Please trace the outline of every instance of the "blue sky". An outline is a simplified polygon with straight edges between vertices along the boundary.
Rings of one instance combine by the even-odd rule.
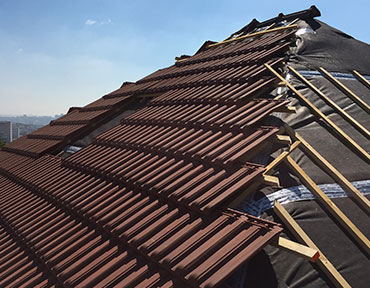
[[[175,56],[194,53],[206,40],[220,41],[247,24],[254,18],[262,21],[276,16],[281,12],[286,14],[309,8],[313,3],[319,8],[322,15],[319,19],[365,42],[370,43],[368,12],[370,7],[369,1],[249,1],[245,0],[211,1],[194,0],[182,1],[157,0],[153,1],[78,0],[70,1],[32,0],[0,0],[0,114],[52,115],[66,112],[70,106],[83,106],[116,89],[125,81],[135,81],[156,70],[173,64]]]

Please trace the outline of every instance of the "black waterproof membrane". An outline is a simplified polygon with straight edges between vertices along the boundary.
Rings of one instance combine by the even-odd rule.
[[[295,45],[291,48],[287,61],[287,66],[291,66],[366,128],[370,131],[370,115],[366,112],[320,73],[318,67],[322,67],[334,75],[341,82],[368,104],[370,104],[370,90],[351,75],[353,69],[365,76],[370,75],[370,46],[322,22],[312,19],[298,20],[299,28]],[[295,201],[284,206],[291,215],[324,253],[352,287],[369,287],[370,279],[370,259],[366,254],[338,224],[336,220],[327,214],[316,200]],[[350,181],[370,180],[370,164],[346,146],[336,133],[321,120],[314,116],[301,100],[289,91],[291,105],[296,107],[298,113],[278,115],[309,143]],[[331,287],[331,283],[316,265],[271,246],[269,246],[249,263],[245,287]],[[305,97],[364,149],[370,153],[370,141],[361,134],[310,89],[289,73],[287,79]],[[369,239],[370,237],[370,225],[369,216],[357,206],[351,198],[346,197],[332,200]],[[297,149],[291,156],[317,184],[334,183],[332,179]],[[285,188],[302,184],[291,174],[286,166],[280,165],[280,183]],[[278,189],[267,188],[255,194],[255,199],[278,190]],[[261,216],[268,219],[278,221],[279,219],[273,216],[272,210],[268,210]]]

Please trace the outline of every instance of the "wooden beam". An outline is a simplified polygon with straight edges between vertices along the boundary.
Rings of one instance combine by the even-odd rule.
[[[266,30],[270,29],[276,25],[278,23],[275,22],[265,28],[264,30]]]
[[[290,21],[289,25],[293,25],[294,24],[301,19],[299,18],[294,19],[291,23]]]
[[[349,97],[356,103],[364,110],[369,114],[370,114],[370,106],[358,96],[342,83],[339,81],[334,77],[327,71],[324,68],[320,67],[319,69],[328,80],[332,83],[340,90]]]
[[[290,136],[286,135],[282,135],[278,134],[274,140],[274,142],[283,144],[290,145],[292,144],[292,140]]]
[[[370,255],[370,241],[345,215],[334,203],[317,185],[302,169],[290,156],[287,156],[285,160],[289,166],[300,179],[303,184],[311,191],[325,208],[327,212],[331,214],[341,225],[365,251],[367,255]]]
[[[332,165],[322,156],[301,136],[297,133],[290,127],[287,125],[285,125],[286,132],[295,140],[301,142],[300,148],[310,159],[324,171],[334,180],[347,192],[351,195],[360,206],[370,215],[370,200],[363,195],[359,190],[354,187],[352,183],[348,180]]]
[[[208,47],[213,47],[224,44],[232,42],[241,40],[255,36],[264,34],[272,32],[284,30],[288,29],[297,28],[297,25],[290,25],[288,26],[275,28],[267,30],[259,31],[260,32],[251,33],[246,35],[231,39],[227,40],[224,40],[220,42],[208,45]]]
[[[285,94],[280,94],[273,99],[274,100],[278,100],[285,96]]]
[[[319,250],[320,255],[316,262],[318,266],[326,275],[336,287],[344,287],[349,288],[351,287],[348,283],[332,264],[309,237],[292,217],[288,212],[279,202],[275,201],[274,208],[274,212],[281,220],[288,229],[298,241],[308,246],[313,249]]]
[[[329,105],[340,115],[346,120],[356,129],[368,139],[370,140],[370,131],[368,130],[355,119],[344,110],[332,100],[316,87],[292,67],[288,66],[288,68],[294,75],[297,78],[307,86],[316,94],[320,97]]]
[[[289,148],[289,150],[283,152],[270,163],[265,167],[265,170],[264,175],[271,175],[274,171],[273,169],[277,166],[283,161],[284,161],[287,156],[292,152],[300,145],[300,141],[295,141]]]
[[[370,89],[370,82],[358,72],[355,70],[352,71],[353,74],[359,81],[360,82],[368,88]]]
[[[320,255],[318,249],[314,249],[305,245],[292,241],[282,237],[279,237],[278,242],[275,246],[279,248],[295,255],[302,258],[312,262],[316,262]]]
[[[261,182],[265,184],[271,186],[275,186],[280,187],[280,185],[279,178],[274,176],[263,174]]]
[[[368,163],[370,163],[370,155],[359,145],[342,130],[332,121],[323,113],[307,99],[292,85],[288,82],[276,71],[269,65],[268,64],[264,64],[272,73],[282,81],[285,81],[290,90],[292,90],[308,107],[315,115],[319,117],[331,127],[335,130],[340,137],[347,142],[347,144],[359,154],[361,154]]]

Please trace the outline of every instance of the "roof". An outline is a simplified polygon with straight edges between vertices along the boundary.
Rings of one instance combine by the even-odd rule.
[[[254,161],[254,157],[260,148],[272,141],[279,131],[279,127],[264,124],[270,114],[286,106],[286,101],[272,99],[269,93],[276,87],[277,79],[268,73],[265,63],[275,66],[280,64],[296,30],[296,26],[287,26],[220,45],[210,46],[191,57],[185,58],[134,83],[124,83],[121,88],[82,108],[73,108],[64,116],[35,132],[5,146],[0,153],[0,243],[2,247],[0,281],[1,285],[89,287],[94,286],[155,287],[214,287],[220,284],[267,244],[275,241],[282,229],[279,224],[256,218],[229,208],[229,204],[242,195],[251,184],[261,180],[266,167]],[[55,156],[64,146],[87,134],[104,122],[118,115],[131,103],[147,97],[153,98],[141,109],[122,119],[120,124],[99,135],[91,144],[65,159]]]
[[[367,55],[370,47],[312,18],[321,15],[316,6],[306,10],[273,18],[263,22],[253,21],[221,42],[206,41],[193,56],[181,55],[172,66],[156,71],[134,83],[125,81],[118,89],[83,107],[71,107],[67,114],[46,126],[3,147],[0,154],[0,286],[49,287],[203,287],[256,286],[275,287],[279,285],[313,287],[363,285],[370,272],[367,267],[370,248],[368,222],[369,200],[362,192],[369,190],[369,111],[368,99],[369,77],[360,73],[370,73],[368,58],[358,59],[356,55]],[[282,225],[268,220],[281,221],[289,231],[284,237],[293,238],[314,250],[319,265],[315,266],[300,258],[292,258],[269,244],[279,247]],[[275,205],[275,214],[271,209],[276,199],[285,205]],[[257,218],[243,212],[259,215],[264,211],[271,211]],[[354,207],[353,198],[361,208]]]

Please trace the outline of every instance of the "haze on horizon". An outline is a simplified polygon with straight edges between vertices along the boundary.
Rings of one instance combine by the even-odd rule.
[[[207,40],[220,41],[247,24],[254,18],[262,21],[276,16],[281,12],[286,14],[309,8],[313,4],[317,6],[323,15],[318,19],[364,42],[370,42],[370,36],[367,30],[368,24],[368,13],[370,5],[368,1],[336,1],[334,5],[329,1],[288,1],[280,2],[261,0],[252,5],[243,0],[215,1],[196,1],[178,2],[166,0],[150,1],[87,0],[75,1],[68,0],[59,2],[43,0],[27,1],[2,0],[0,4],[0,115],[53,115],[66,113],[71,106],[83,106],[116,89],[125,81],[135,81],[159,69],[173,64],[175,56],[194,53]]]

